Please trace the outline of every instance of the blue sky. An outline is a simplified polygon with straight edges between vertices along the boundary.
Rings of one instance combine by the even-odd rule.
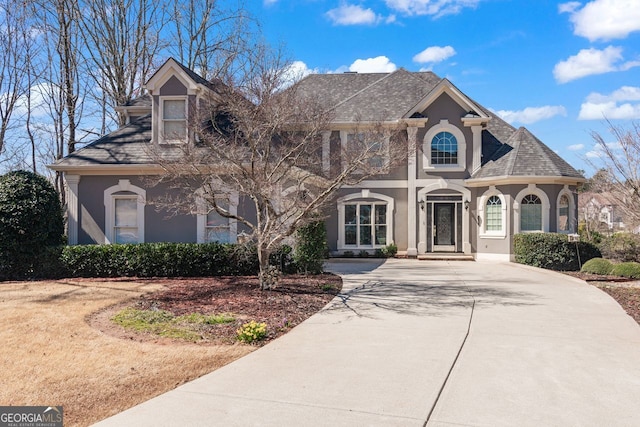
[[[318,73],[352,71],[367,72],[389,72],[401,67],[411,71],[431,70],[441,77],[447,77],[466,94],[517,127],[525,126],[575,167],[586,170],[588,177],[594,171],[586,160],[598,155],[590,134],[593,130],[608,135],[605,117],[617,125],[627,125],[631,120],[640,119],[640,0],[600,0],[563,2],[544,0],[250,0],[251,6],[260,20],[267,39],[273,44],[283,43],[300,71]]]

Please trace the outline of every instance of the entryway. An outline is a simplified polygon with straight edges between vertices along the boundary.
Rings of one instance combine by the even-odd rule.
[[[463,204],[462,195],[426,195],[426,232],[427,252],[431,253],[436,252],[443,252],[447,253],[456,252],[463,252],[462,241],[462,220]]]

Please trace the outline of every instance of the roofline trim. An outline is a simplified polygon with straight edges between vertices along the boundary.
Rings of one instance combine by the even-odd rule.
[[[481,108],[459,90],[447,79],[443,78],[434,88],[403,116],[405,119],[411,117],[414,113],[422,111],[430,105],[445,92],[457,103],[463,108],[467,110],[472,110],[478,114],[481,119],[489,120],[490,118]]]
[[[556,184],[560,183],[565,184],[575,184],[582,183],[587,180],[583,177],[553,176],[548,176],[526,175],[521,176],[505,175],[500,176],[480,178],[470,178],[465,180],[465,184],[470,187],[481,187],[493,185],[518,184],[529,184],[533,183],[538,184]]]

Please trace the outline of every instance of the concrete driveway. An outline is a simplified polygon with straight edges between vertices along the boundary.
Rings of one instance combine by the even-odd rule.
[[[282,338],[221,369],[102,422],[100,426],[459,426],[640,426],[640,328],[608,295],[581,281],[558,273],[512,264],[450,261],[390,260],[383,264],[373,261],[331,262],[330,269],[344,276],[344,291],[323,310]]]

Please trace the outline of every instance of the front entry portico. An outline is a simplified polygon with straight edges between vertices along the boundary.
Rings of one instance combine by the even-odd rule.
[[[469,214],[468,206],[470,197],[469,190],[453,183],[442,180],[418,191],[419,216],[418,239],[418,254],[442,252],[470,253],[469,226],[468,228]]]

